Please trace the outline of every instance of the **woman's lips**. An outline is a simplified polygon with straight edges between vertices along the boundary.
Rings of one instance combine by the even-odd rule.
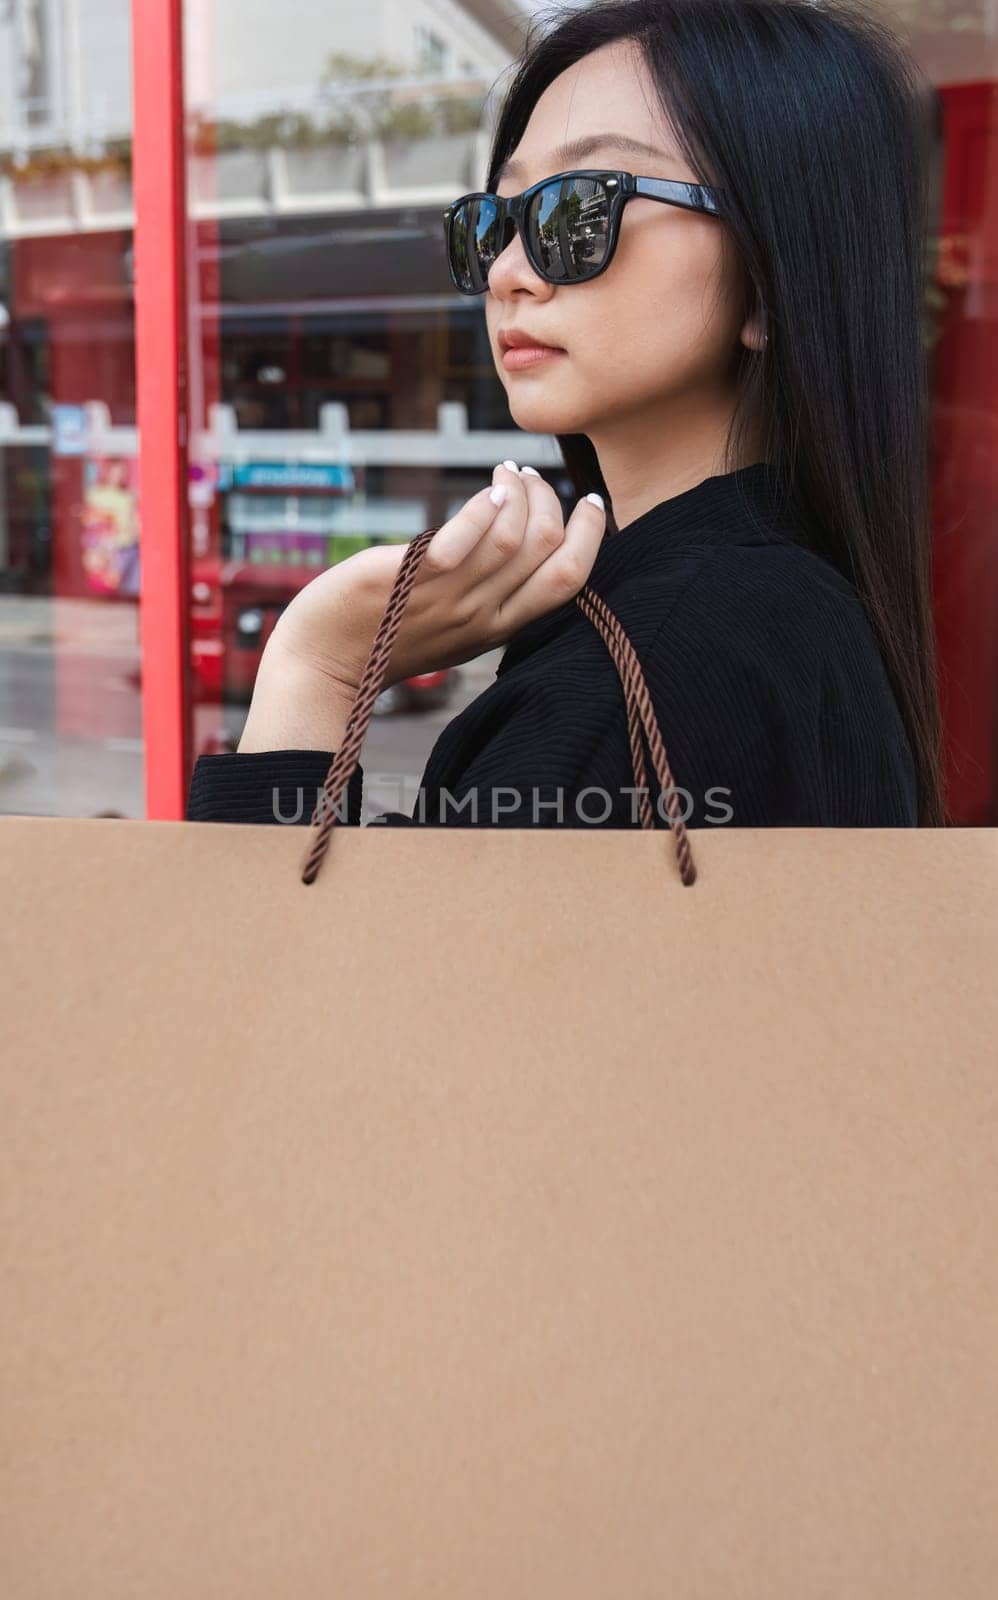
[[[563,349],[539,345],[534,346],[511,346],[504,351],[502,359],[505,370],[514,371],[530,367],[566,353]]]

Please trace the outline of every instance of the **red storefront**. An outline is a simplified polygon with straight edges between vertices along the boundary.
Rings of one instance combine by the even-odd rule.
[[[6,247],[4,499],[0,582],[0,752],[0,809],[90,813],[95,805],[161,819],[181,817],[192,759],[232,738],[259,648],[280,605],[321,563],[348,555],[361,539],[405,539],[464,499],[503,452],[556,470],[550,443],[514,435],[472,308],[447,292],[435,237],[441,200],[461,190],[481,150],[481,131],[458,116],[514,51],[519,24],[478,0],[454,37],[479,75],[420,91],[438,123],[386,125],[367,143],[301,133],[303,112],[274,130],[265,115],[205,118],[206,91],[238,20],[217,0],[131,0],[134,136],[128,155],[70,156],[60,169],[22,163],[14,175],[19,221]],[[915,50],[938,92],[936,193],[926,325],[933,399],[934,582],[951,812],[964,825],[998,824],[998,102],[990,37],[915,30]],[[62,183],[67,211],[59,226],[32,222],[31,206],[50,203]],[[130,183],[134,229],[121,196]],[[340,41],[332,18],[324,45]]]

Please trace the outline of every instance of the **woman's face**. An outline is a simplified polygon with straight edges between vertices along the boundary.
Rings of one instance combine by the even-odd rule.
[[[599,448],[600,437],[639,414],[643,433],[656,412],[667,427],[670,409],[701,406],[713,415],[734,396],[734,363],[743,329],[743,287],[725,227],[716,217],[637,197],[624,205],[617,249],[607,270],[588,283],[554,286],[536,276],[516,235],[489,271],[486,313],[492,354],[516,424],[529,432],[587,434]],[[602,47],[562,73],[539,98],[496,191],[508,197],[559,171],[588,167],[619,169],[646,176],[705,182],[682,157],[662,112],[641,50],[628,40]],[[513,370],[505,368],[498,336],[514,328],[562,350],[561,355]],[[757,342],[746,323],[746,342]]]

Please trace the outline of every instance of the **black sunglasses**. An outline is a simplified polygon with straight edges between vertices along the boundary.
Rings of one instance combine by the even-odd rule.
[[[640,177],[624,171],[586,170],[556,174],[509,198],[481,191],[460,197],[444,213],[448,266],[454,286],[466,296],[485,293],[490,268],[518,230],[528,260],[539,277],[555,285],[590,281],[609,266],[618,240],[622,210],[629,198],[645,197],[687,209],[718,214],[720,190],[685,181]]]

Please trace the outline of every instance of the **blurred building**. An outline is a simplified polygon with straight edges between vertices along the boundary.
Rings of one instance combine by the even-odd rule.
[[[521,39],[526,16],[507,0],[185,0],[190,329],[193,750],[212,748],[238,725],[263,643],[282,605],[317,569],[376,539],[406,540],[465,499],[504,455],[535,463],[560,482],[554,442],[515,432],[489,357],[480,305],[451,291],[442,255],[441,208],[482,181],[494,98]],[[0,810],[79,814],[109,808],[142,815],[145,750],[137,607],[142,568],[135,393],[130,0],[0,0],[0,71],[7,117],[0,133]],[[957,0],[908,0],[894,7],[934,88],[935,163],[931,286],[925,326],[933,373],[937,616],[943,659],[951,805],[964,823],[998,822],[998,490],[993,436],[998,405],[998,190],[994,18]]]

